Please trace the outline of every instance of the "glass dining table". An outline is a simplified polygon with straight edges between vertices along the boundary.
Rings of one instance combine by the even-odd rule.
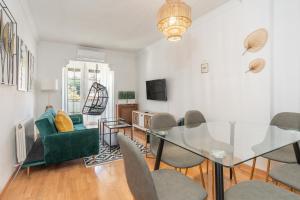
[[[210,122],[208,123],[197,124],[186,126],[180,126],[167,129],[153,130],[149,130],[150,135],[160,138],[160,142],[158,148],[154,170],[158,170],[160,165],[161,158],[165,141],[171,143],[210,160],[214,163],[215,183],[215,190],[216,194],[215,196],[217,200],[224,200],[223,167],[231,168],[267,153],[278,149],[287,145],[293,144],[297,160],[300,165],[300,154],[299,147],[297,142],[300,141],[300,132],[293,130],[289,130],[281,129],[275,126],[265,125],[261,124],[233,122]]]

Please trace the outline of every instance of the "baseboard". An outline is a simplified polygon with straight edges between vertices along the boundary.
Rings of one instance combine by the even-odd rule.
[[[12,182],[14,177],[18,171],[19,167],[15,168],[15,169],[11,175],[9,179],[3,188],[1,192],[0,190],[0,199],[4,198],[3,197],[4,192],[6,191],[10,183]]]

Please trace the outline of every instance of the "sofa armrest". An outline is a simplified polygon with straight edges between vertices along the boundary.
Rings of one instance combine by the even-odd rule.
[[[82,124],[83,122],[83,115],[81,114],[72,114],[74,115],[69,115],[74,125],[75,124]]]
[[[44,158],[47,164],[63,162],[64,161],[76,159],[88,156],[95,155],[99,153],[99,134],[98,129],[84,129],[86,130],[75,131],[63,133],[59,133],[46,136],[43,140],[44,146]]]

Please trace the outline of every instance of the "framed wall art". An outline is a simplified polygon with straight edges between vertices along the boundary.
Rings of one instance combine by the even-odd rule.
[[[19,54],[18,63],[19,61],[18,66],[18,90],[23,91],[27,91],[28,89],[28,84],[29,62],[29,52],[27,47],[24,42],[21,38],[18,38],[18,49],[19,51],[18,56]]]
[[[1,0],[0,3],[0,68],[0,82],[1,84],[10,85],[15,85],[17,81],[16,79],[17,69],[17,52],[18,54],[17,45],[17,24],[14,18],[7,7],[3,1],[4,0]]]
[[[34,75],[34,57],[33,55],[29,50],[28,55],[28,86],[27,90],[30,91],[34,90],[33,89]]]
[[[201,66],[201,73],[208,73],[209,69],[209,67],[208,63],[202,63]]]

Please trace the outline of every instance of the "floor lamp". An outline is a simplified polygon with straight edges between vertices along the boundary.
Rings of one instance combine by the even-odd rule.
[[[43,92],[47,92],[48,97],[47,100],[47,104],[46,108],[50,106],[51,106],[50,101],[50,97],[51,93],[56,92],[58,89],[58,80],[56,79],[52,80],[45,80],[41,81],[41,91]]]

